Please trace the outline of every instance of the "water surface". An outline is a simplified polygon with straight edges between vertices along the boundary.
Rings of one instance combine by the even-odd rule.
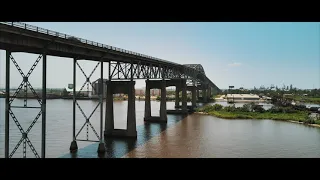
[[[119,143],[108,149],[117,153],[108,157],[120,157],[124,156],[129,157],[320,157],[320,128],[316,128],[287,122],[268,120],[227,120],[209,116],[192,114],[186,118],[170,116],[170,123],[173,122],[170,126],[164,127],[157,125],[148,126],[144,126],[143,118],[144,116],[144,101],[136,101],[137,130],[140,135],[138,146],[135,150],[123,145],[131,143]],[[47,100],[47,157],[60,157],[69,152],[69,148],[72,137],[72,100],[66,100],[58,99],[56,100]],[[115,128],[126,129],[127,101],[114,101],[115,121]],[[38,113],[40,109],[12,109],[23,128],[26,130]],[[41,117],[32,129],[28,136],[39,154],[41,154]],[[4,157],[4,105],[5,99],[0,98],[0,157]],[[10,153],[21,138],[21,134],[12,119],[10,121]],[[98,102],[89,100],[90,101],[81,100],[79,103],[88,117]],[[100,108],[98,108],[92,117],[90,121],[100,136]],[[86,121],[77,107],[77,121],[76,126],[77,132]],[[156,101],[152,101],[152,115],[159,115],[160,102]],[[83,142],[77,142],[80,149],[96,143]],[[90,140],[98,140],[90,127],[88,135]],[[22,157],[22,143],[19,148],[13,157]],[[85,126],[78,138],[85,139],[87,135]],[[38,106],[38,102],[34,100],[29,100],[27,105]],[[16,99],[12,105],[23,105],[23,100]],[[167,102],[168,109],[173,109],[175,102]],[[27,144],[27,157],[34,157]]]

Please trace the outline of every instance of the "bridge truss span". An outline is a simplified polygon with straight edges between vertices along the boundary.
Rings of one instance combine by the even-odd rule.
[[[111,79],[117,80],[136,79],[182,79],[180,78],[187,79],[191,79],[196,81],[198,78],[199,73],[196,69],[190,68],[180,68],[182,67],[164,65],[152,63],[145,63],[141,61],[135,64],[133,62],[129,63],[122,62],[110,61],[110,69]],[[131,73],[130,74],[132,68],[133,72],[131,76]]]

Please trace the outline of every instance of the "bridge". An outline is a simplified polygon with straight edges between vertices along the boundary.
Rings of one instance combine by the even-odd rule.
[[[28,144],[36,157],[41,158],[28,137],[28,133],[41,116],[42,120],[42,132],[41,157],[45,159],[46,129],[46,95],[46,86],[47,64],[46,66],[47,55],[53,56],[64,57],[73,59],[73,86],[76,87],[76,74],[77,66],[86,78],[86,80],[82,86],[80,91],[89,84],[95,89],[90,79],[95,70],[100,66],[101,72],[100,76],[99,95],[99,103],[89,116],[84,113],[77,101],[77,95],[74,87],[73,90],[73,124],[72,141],[70,147],[71,152],[78,151],[77,141],[90,141],[99,142],[98,153],[105,153],[104,137],[124,136],[130,138],[137,138],[135,110],[135,90],[134,88],[136,79],[145,79],[146,83],[145,114],[144,119],[145,123],[152,122],[167,123],[167,113],[179,113],[186,114],[196,106],[196,101],[200,99],[199,91],[203,92],[202,93],[201,101],[205,103],[212,94],[220,90],[206,75],[202,65],[198,64],[179,64],[150,56],[91,41],[23,23],[15,22],[0,22],[0,49],[6,50],[6,96],[5,119],[5,157],[10,159],[22,142],[23,144],[23,157],[26,157],[26,144]],[[113,102],[113,94],[123,93],[128,95],[127,130],[114,129]],[[22,128],[12,110],[12,108],[40,108],[39,112],[27,130]],[[16,52],[22,52],[36,54],[40,54],[26,75],[19,66],[13,55]],[[42,82],[42,96],[38,95],[29,81],[29,77],[42,58],[43,63],[42,70],[43,75]],[[13,106],[11,105],[18,93],[23,89],[26,94],[29,87],[39,103],[39,107],[28,107],[26,95],[23,106]],[[150,90],[155,88],[161,89],[160,116],[156,117],[151,117]],[[9,124],[10,116],[21,132],[22,136],[15,148],[10,153],[9,148]],[[22,77],[21,83],[12,97],[10,97],[10,67],[11,61],[20,73]],[[175,85],[176,91],[175,106],[177,110],[167,110],[166,105],[166,87]],[[99,140],[80,139],[76,138],[86,125],[90,126]],[[90,117],[99,106],[100,108],[100,133],[99,135],[90,122]],[[77,61],[84,60],[96,61],[97,63],[88,77]],[[76,121],[76,107],[78,107],[86,120],[81,129],[76,133],[75,125]],[[108,80],[103,82],[104,65],[106,61],[108,64]],[[192,91],[192,104],[189,108],[187,104],[187,91]],[[103,108],[103,98],[106,98],[106,106],[105,111]],[[182,92],[182,105],[180,105],[179,93]],[[106,115],[103,122],[103,115],[104,111]],[[105,123],[105,128],[103,131],[103,123]]]

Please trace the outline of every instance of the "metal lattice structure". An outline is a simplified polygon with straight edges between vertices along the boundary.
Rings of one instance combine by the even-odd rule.
[[[31,74],[34,70],[41,59],[43,59],[44,68],[46,65],[46,58],[43,58],[43,55],[39,55],[39,56],[31,67],[27,74],[24,74],[24,73],[12,55],[12,54],[7,52],[7,63],[10,64],[10,59],[22,77],[22,81],[11,98],[7,98],[8,103],[7,101],[6,105],[7,107],[7,112],[6,116],[10,115],[12,119],[18,128],[22,136],[20,140],[9,155],[9,158],[11,158],[22,143],[23,143],[23,158],[26,158],[27,154],[26,153],[26,145],[27,143],[36,158],[40,158],[40,157],[37,151],[28,137],[28,133],[30,132],[32,128],[38,120],[41,115],[44,121],[42,122],[43,124],[42,128],[43,127],[45,126],[45,111],[46,107],[45,98],[41,99],[37,93],[34,89],[29,81],[29,78]],[[12,111],[12,108],[39,108],[40,110],[30,125],[27,130],[24,130],[22,126],[20,125],[19,121]],[[27,93],[28,88],[30,89],[33,94],[36,98],[40,106],[35,107],[33,106],[28,106],[27,101],[28,100]],[[24,105],[22,106],[12,106],[13,101],[22,89],[24,89]],[[42,146],[42,156],[44,156],[44,144]],[[8,155],[9,149],[7,146],[5,150]],[[7,77],[9,77],[9,73],[7,70]],[[45,133],[44,135],[42,138],[46,138],[45,137]],[[43,144],[44,142],[45,144],[45,140],[43,139]],[[8,138],[7,136],[6,141]]]
[[[204,69],[201,64],[185,64],[183,65],[194,69],[205,75],[205,73]]]
[[[92,116],[95,112],[99,106],[103,106],[101,101],[99,101],[99,102],[89,116],[86,115],[81,107],[77,101],[77,99],[76,98],[74,102],[79,109],[81,113],[85,119],[85,121],[84,123],[78,132],[75,136],[75,140],[80,141],[84,141],[99,142],[100,138],[97,132],[91,123],[90,120]],[[78,92],[76,96],[77,97],[79,96],[82,90],[85,86],[86,84],[88,85],[90,84],[93,90],[94,89],[95,91],[95,88],[90,80],[91,77],[96,70],[100,63],[101,62],[98,62],[88,77],[78,62],[76,62],[76,63],[78,67],[81,71],[85,77],[86,79],[84,83]],[[77,139],[78,136],[81,132],[86,125],[86,138],[85,140],[81,139]],[[99,140],[89,140],[89,125],[90,127],[98,139]]]

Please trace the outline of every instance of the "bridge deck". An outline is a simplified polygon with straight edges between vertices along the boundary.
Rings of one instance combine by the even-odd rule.
[[[151,65],[154,67],[161,67],[165,66],[168,68],[174,68],[182,74],[187,73],[194,71],[198,72],[197,78],[201,81],[210,83],[212,87],[217,88],[215,84],[206,76],[201,65],[195,66],[184,65],[142,54],[111,46],[102,44],[53,31],[22,23],[0,22],[0,49],[10,50],[14,52],[24,52],[40,54],[45,53],[48,55],[55,56],[73,58],[97,61],[101,61],[108,62],[113,61],[137,64]]]

